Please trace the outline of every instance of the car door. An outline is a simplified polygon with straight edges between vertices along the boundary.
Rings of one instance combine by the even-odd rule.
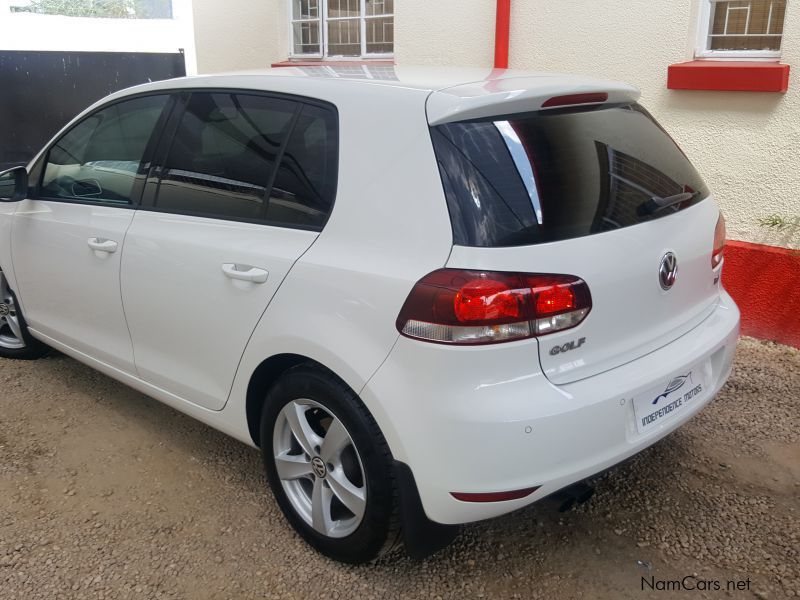
[[[122,292],[139,374],[145,381],[205,408],[219,410],[225,405],[242,354],[250,335],[293,264],[314,242],[331,209],[336,181],[336,112],[332,107],[282,97],[221,91],[191,93],[169,126],[171,141],[160,145],[151,178],[147,181],[142,205],[128,232],[122,266]]]
[[[119,283],[120,257],[126,232],[131,223],[144,181],[146,154],[152,149],[154,133],[170,96],[161,94],[123,100],[103,107],[82,119],[59,138],[43,156],[41,164],[31,170],[35,180],[31,197],[19,203],[12,225],[12,256],[20,300],[29,326],[44,335],[127,373],[134,370],[132,347],[123,310]]]

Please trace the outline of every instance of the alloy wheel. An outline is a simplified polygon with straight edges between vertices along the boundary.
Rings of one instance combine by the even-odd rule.
[[[362,521],[367,503],[367,489],[364,468],[352,438],[341,421],[329,409],[309,399],[297,399],[286,404],[276,419],[273,435],[273,454],[277,473],[287,497],[296,513],[319,534],[334,538],[346,537],[354,532]]]
[[[23,336],[21,327],[20,316],[6,279],[3,273],[0,271],[0,347],[5,349],[18,350],[26,347]]]

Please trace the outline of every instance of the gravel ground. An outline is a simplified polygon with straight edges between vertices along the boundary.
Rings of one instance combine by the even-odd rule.
[[[258,453],[59,354],[37,362],[0,361],[0,599],[123,598],[439,598],[579,598],[583,600],[641,598],[800,598],[800,432],[797,425],[800,396],[800,351],[742,338],[733,377],[715,402],[687,426],[599,480],[593,500],[563,515],[550,504],[536,505],[499,519],[466,527],[455,545],[423,563],[396,556],[369,567],[340,566],[312,552],[287,526],[266,487]],[[711,591],[652,591],[643,583],[676,580],[695,574],[696,581],[711,581]],[[745,591],[726,591],[727,581],[740,582]]]

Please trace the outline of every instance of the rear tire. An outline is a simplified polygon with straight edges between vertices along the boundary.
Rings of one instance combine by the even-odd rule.
[[[316,550],[334,560],[355,564],[372,561],[393,548],[399,541],[399,504],[392,459],[388,446],[375,421],[353,391],[332,374],[314,365],[308,364],[295,367],[286,372],[272,388],[266,398],[260,428],[262,454],[269,482],[278,504],[291,525]]]
[[[29,360],[41,358],[49,352],[50,348],[30,335],[28,328],[14,293],[9,286],[4,274],[0,270],[0,357],[14,359]]]

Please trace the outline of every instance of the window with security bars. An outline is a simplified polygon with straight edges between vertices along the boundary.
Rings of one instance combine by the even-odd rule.
[[[713,57],[780,57],[784,20],[786,9],[786,0],[708,0],[704,4],[701,32],[704,36],[698,52],[698,56]]]
[[[296,57],[310,57],[315,58],[328,57],[379,58],[392,56],[393,48],[394,0],[290,0],[291,36],[291,56]]]

